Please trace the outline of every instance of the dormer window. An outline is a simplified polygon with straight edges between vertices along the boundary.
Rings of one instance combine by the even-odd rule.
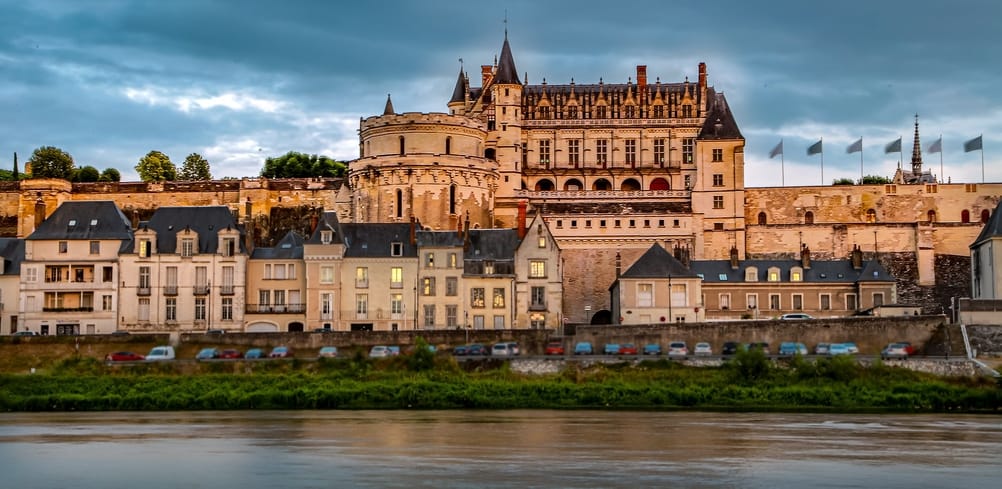
[[[71,227],[72,227],[76,226],[77,222],[76,219],[70,219],[68,222],[68,226]]]
[[[780,272],[779,268],[775,267],[771,267],[768,271],[768,282],[780,282]]]
[[[226,257],[231,257],[235,255],[236,251],[236,242],[235,238],[224,238],[223,240],[222,255]]]
[[[803,269],[799,267],[795,267],[791,269],[790,281],[795,282],[803,282]]]
[[[391,256],[398,257],[403,255],[403,243],[399,242],[392,242],[391,245]]]
[[[151,244],[150,240],[143,239],[139,241],[138,254],[139,257],[144,258],[151,256]]]
[[[757,267],[749,267],[745,269],[745,282],[757,282],[758,278]]]
[[[90,226],[97,226],[98,222],[98,219],[92,219],[90,222]]]
[[[495,274],[495,265],[493,261],[485,261],[484,264],[484,274],[488,275],[492,275]]]
[[[321,240],[322,244],[330,244],[332,240],[333,234],[333,232],[329,230],[324,230],[322,231],[321,232]]]
[[[181,241],[181,257],[192,257],[194,254],[195,246],[193,238],[183,238]]]

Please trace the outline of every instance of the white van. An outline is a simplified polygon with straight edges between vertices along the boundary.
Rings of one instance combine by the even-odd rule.
[[[145,358],[148,361],[156,361],[175,360],[175,349],[171,346],[155,346]]]

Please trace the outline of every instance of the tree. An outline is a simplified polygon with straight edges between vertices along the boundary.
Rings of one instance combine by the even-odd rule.
[[[78,182],[97,182],[100,177],[100,172],[95,167],[87,165],[76,170],[73,176],[73,181]]]
[[[861,184],[865,185],[868,184],[887,184],[892,183],[892,180],[888,177],[872,175],[865,175],[861,180]]]
[[[72,156],[58,148],[50,146],[43,146],[34,150],[31,157],[28,161],[32,178],[59,178],[67,180],[71,179],[73,175],[74,163]]]
[[[347,169],[346,164],[325,156],[311,155],[291,151],[282,156],[266,158],[264,167],[261,172],[261,176],[269,178],[296,178],[319,177],[342,177]]]
[[[198,153],[190,153],[185,159],[179,174],[180,180],[212,180],[210,169],[209,162]]]
[[[113,168],[107,168],[100,174],[99,181],[119,182],[121,179],[121,174],[117,169]]]
[[[175,181],[177,177],[177,172],[176,168],[167,155],[154,149],[141,159],[135,168],[142,181],[147,182]]]
[[[16,180],[15,181],[20,179],[17,154],[15,151],[14,156],[14,163],[13,167],[12,180]]]
[[[837,186],[840,185],[853,185],[856,183],[850,178],[840,178],[833,181],[833,185]]]

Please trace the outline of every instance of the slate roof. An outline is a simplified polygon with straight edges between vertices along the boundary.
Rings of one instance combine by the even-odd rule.
[[[458,79],[453,92],[452,96],[449,101],[449,103],[460,102],[465,102],[466,84],[465,82],[466,80],[461,66],[459,73]]]
[[[130,222],[113,201],[68,201],[63,203],[39,226],[25,239],[34,240],[91,240],[114,239],[126,241],[130,241],[133,236]]]
[[[306,240],[305,244],[324,244],[321,239],[321,232],[325,230],[333,231],[331,244],[339,244],[343,243],[341,225],[338,219],[335,211],[324,211],[319,218],[317,226],[313,231],[310,237]]]
[[[494,77],[493,84],[521,84],[517,72],[506,33],[498,64],[497,72]]]
[[[708,113],[700,133],[699,138],[704,140],[723,139],[742,139],[743,137],[731,112],[723,93],[718,93],[712,88],[707,88],[707,101]]]
[[[24,260],[25,252],[24,239],[14,238],[0,238],[0,258],[2,258],[4,263],[3,271],[3,275],[19,275],[21,262]]]
[[[190,229],[198,234],[198,246],[197,253],[204,254],[212,254],[217,252],[219,243],[218,231],[229,228],[237,230],[243,236],[243,228],[239,226],[230,209],[225,206],[179,206],[175,207],[162,207],[156,210],[148,222],[139,225],[156,232],[157,252],[166,254],[177,253],[177,233],[186,229]],[[242,238],[237,240],[241,252],[246,252]],[[123,250],[127,253],[133,252],[134,246],[131,244]]]
[[[491,260],[495,261],[514,260],[516,250],[519,244],[517,229],[473,229],[468,231],[470,244],[470,249],[464,253],[464,261],[478,261]]]
[[[343,233],[343,240],[346,247],[344,254],[345,258],[358,257],[369,257],[373,258],[386,257],[391,257],[391,243],[398,242],[403,244],[402,257],[417,257],[417,247],[410,240],[410,223],[358,223],[350,224],[346,223],[341,225]]]
[[[290,231],[273,247],[266,248],[262,247],[254,249],[250,257],[251,259],[274,260],[303,259],[303,247],[305,238],[294,231]]]
[[[981,232],[975,240],[969,247],[973,249],[985,241],[989,240],[994,237],[1002,237],[1002,209],[1002,202],[1001,200],[992,213],[988,221],[983,228]]]
[[[416,235],[417,247],[459,247],[463,245],[463,238],[455,231],[446,231],[417,231]]]
[[[745,270],[751,266],[757,267],[758,282],[768,282],[768,270],[773,267],[780,268],[780,283],[790,283],[790,269],[801,266],[800,260],[785,259],[787,260],[742,260],[738,262],[738,269],[732,269],[729,260],[698,260],[690,262],[690,267],[693,272],[702,276],[704,283],[745,283]],[[877,260],[866,261],[860,270],[853,269],[851,260],[835,260],[829,261],[813,260],[809,269],[803,269],[803,282],[812,283],[853,283],[861,281],[872,282],[892,282],[895,280]]]
[[[695,273],[686,267],[659,244],[655,244],[631,265],[625,272],[621,274],[620,278],[666,278],[670,276],[680,278],[694,278],[698,276]]]

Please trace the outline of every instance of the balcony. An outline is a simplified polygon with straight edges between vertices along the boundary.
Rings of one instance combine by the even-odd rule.
[[[43,307],[43,312],[53,312],[57,313],[64,312],[93,312],[93,306],[84,306],[80,307]]]
[[[251,314],[299,314],[304,313],[306,308],[305,304],[286,304],[282,305],[270,304],[247,304],[246,309],[246,313]]]
[[[150,296],[151,294],[151,287],[149,286],[140,286],[138,287],[137,288],[137,296]]]
[[[166,296],[174,296],[178,295],[178,286],[176,285],[168,285],[163,287],[163,294]]]
[[[531,303],[528,309],[531,311],[546,311],[548,306],[544,303]]]
[[[358,288],[368,288],[370,282],[366,279],[356,279],[355,282],[355,287]]]
[[[232,285],[222,285],[220,288],[220,294],[229,296],[230,295],[234,295],[235,291],[234,293],[235,287]]]
[[[207,285],[197,285],[193,286],[193,294],[196,295],[208,295],[209,293],[209,286]]]

